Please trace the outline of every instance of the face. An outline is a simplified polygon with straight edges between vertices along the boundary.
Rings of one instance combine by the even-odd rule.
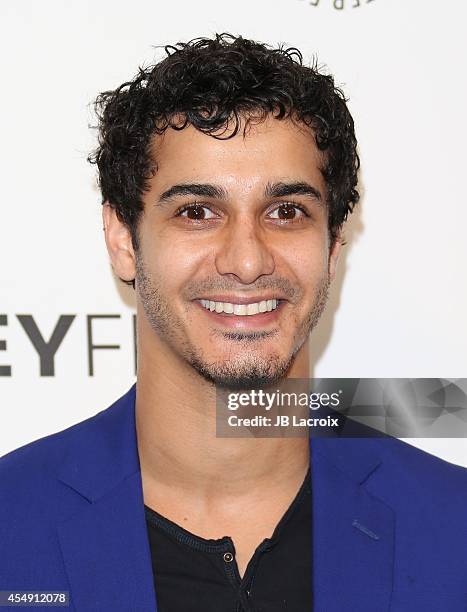
[[[107,240],[115,271],[122,279],[135,278],[139,317],[143,317],[152,339],[145,342],[155,350],[172,352],[208,380],[230,388],[272,383],[286,376],[322,312],[338,255],[339,243],[330,244],[325,185],[320,169],[323,161],[310,131],[290,121],[269,118],[228,140],[215,139],[190,126],[180,131],[170,130],[154,139],[153,148],[157,169],[144,196],[144,210],[138,228],[139,247],[136,255],[132,250],[128,230],[119,223],[110,207],[106,207]]]

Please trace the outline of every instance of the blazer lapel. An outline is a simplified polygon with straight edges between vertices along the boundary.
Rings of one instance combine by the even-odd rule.
[[[393,580],[394,514],[391,508],[367,491],[366,484],[380,465],[372,439],[338,438],[313,438],[311,442],[311,457],[313,512],[313,576],[314,610],[318,612],[346,612],[351,609],[360,612],[389,611]]]
[[[81,504],[57,526],[58,534],[71,589],[71,601],[77,612],[155,612],[156,606],[151,560],[145,521],[140,469],[137,451],[134,413],[135,387],[111,407],[77,428],[70,442],[68,452],[60,472],[60,480],[81,496]]]

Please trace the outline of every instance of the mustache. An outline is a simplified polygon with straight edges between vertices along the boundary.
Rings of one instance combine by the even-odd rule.
[[[240,293],[245,295],[257,293],[266,290],[273,290],[277,291],[284,296],[291,302],[298,301],[301,297],[303,293],[302,289],[293,285],[290,280],[284,277],[268,277],[260,278],[253,284],[248,285],[236,283],[232,280],[227,278],[211,277],[201,280],[189,281],[182,290],[182,294],[185,299],[190,300],[197,299],[200,295],[219,292],[225,292]]]

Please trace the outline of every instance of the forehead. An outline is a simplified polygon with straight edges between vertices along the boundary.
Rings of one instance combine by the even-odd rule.
[[[175,182],[196,180],[222,183],[227,189],[241,186],[253,188],[272,180],[305,180],[313,183],[324,193],[324,183],[321,171],[323,164],[323,156],[316,146],[314,135],[310,128],[289,119],[278,120],[268,116],[264,121],[256,124],[249,124],[244,135],[242,124],[236,136],[227,139],[228,131],[220,139],[201,132],[190,125],[181,130],[167,129],[164,134],[155,136],[152,143],[152,155],[157,167],[155,178],[161,191]]]

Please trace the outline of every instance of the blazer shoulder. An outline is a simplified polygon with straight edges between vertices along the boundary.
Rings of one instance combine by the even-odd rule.
[[[92,416],[87,418],[60,431],[45,436],[28,443],[11,451],[0,457],[0,488],[5,483],[5,479],[11,478],[14,479],[20,476],[24,476],[32,472],[37,476],[41,471],[47,470],[47,467],[56,464],[61,454],[67,448],[67,443],[74,435],[82,429],[94,423],[108,409],[105,409]]]
[[[56,476],[57,470],[66,456],[67,450],[75,435],[86,428],[91,427],[101,418],[105,410],[56,433],[48,435],[24,445],[0,457],[0,516],[5,520],[12,511],[21,513],[26,510],[29,514],[40,506],[47,507],[54,504],[60,496],[61,490]]]
[[[382,459],[381,475],[386,481],[389,487],[403,497],[406,492],[408,501],[416,493],[420,498],[429,499],[432,504],[442,504],[449,501],[453,509],[462,508],[464,512],[467,511],[467,468],[449,462],[424,450],[418,448],[400,439],[392,438],[388,439],[374,440],[380,451]]]
[[[44,470],[48,467],[56,465],[62,455],[67,449],[72,441],[110,426],[125,412],[128,406],[128,402],[134,399],[135,387],[133,386],[130,390],[111,405],[91,416],[60,431],[50,434],[28,443],[0,457],[0,488],[8,474],[17,475]]]
[[[85,419],[58,432],[48,435],[24,445],[0,457],[0,514],[7,512],[14,506],[27,506],[30,502],[34,505],[41,500],[47,505],[51,504],[55,496],[59,496],[61,490],[56,489],[61,485],[57,479],[57,474],[71,449],[77,444],[83,449],[88,439],[102,438],[106,431],[112,431],[112,427],[127,404],[128,393],[112,405]]]
[[[451,478],[467,479],[467,468],[450,462],[435,455],[425,450],[419,448],[398,438],[390,438],[389,442],[386,446],[384,438],[382,447],[385,457],[396,465],[401,465],[410,466],[417,471],[417,476],[419,471],[423,472],[429,476],[439,476]]]
[[[118,482],[125,467],[129,463],[128,456],[126,435],[131,418],[131,391],[109,407],[63,430],[38,439],[12,451],[0,458],[0,544],[22,550],[28,543],[35,542],[39,547],[48,546],[47,542],[53,540],[57,523],[71,516],[89,504],[90,498],[80,485],[89,482],[88,491],[99,490],[106,482]],[[118,464],[120,456],[123,467]]]

